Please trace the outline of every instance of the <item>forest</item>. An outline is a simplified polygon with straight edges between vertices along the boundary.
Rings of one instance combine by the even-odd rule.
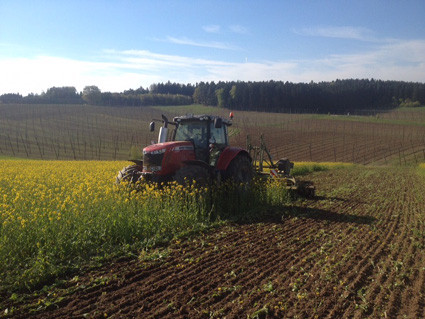
[[[330,82],[310,83],[295,83],[278,81],[258,82],[237,82],[201,83],[197,84],[193,97],[195,103],[242,110],[294,113],[334,113],[339,114],[372,109],[379,110],[402,106],[417,106],[425,104],[425,84],[392,81],[368,80],[352,80],[338,80]]]
[[[237,110],[245,110],[269,112],[302,113],[325,113],[342,114],[360,112],[367,110],[383,110],[401,106],[416,106],[425,105],[425,83],[394,81],[386,81],[370,79],[346,79],[327,82],[296,83],[279,81],[248,82],[242,81],[222,82],[201,82],[194,85],[174,83],[169,82],[153,84],[148,88],[129,89],[119,93],[103,92],[96,86],[86,86],[82,92],[77,92],[76,87],[53,87],[40,94],[30,94],[24,97],[18,93],[12,93],[0,95],[0,103],[39,104],[82,104],[112,106],[145,106],[186,105],[194,103]]]

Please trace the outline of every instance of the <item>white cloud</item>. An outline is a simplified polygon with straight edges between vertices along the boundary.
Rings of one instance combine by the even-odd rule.
[[[288,77],[285,79],[285,76],[296,73],[297,63],[285,62],[259,62],[255,63],[235,63],[227,65],[211,65],[207,66],[209,81],[234,81],[238,80],[245,81],[258,81],[279,80],[285,80],[291,81]]]
[[[313,59],[282,61],[259,61],[234,63],[212,59],[192,58],[184,56],[160,54],[144,50],[129,50],[123,51],[105,50],[102,57],[96,62],[49,56],[39,56],[31,58],[0,58],[0,94],[7,93],[40,93],[54,86],[75,86],[79,92],[87,85],[96,85],[103,91],[120,92],[129,88],[147,87],[153,83],[170,81],[181,83],[194,83],[202,81],[257,81],[278,80],[294,82],[327,81],[349,78],[372,78],[386,80],[397,80],[425,82],[425,40],[401,40],[383,44],[372,50],[358,54],[332,55],[322,59]]]
[[[397,80],[425,82],[425,40],[414,40],[404,41],[400,40],[382,44],[375,49],[357,54],[331,55],[324,59],[317,59],[282,61],[261,61],[246,63],[233,63],[222,61],[203,59],[196,59],[180,56],[157,54],[147,51],[131,51],[115,52],[116,58],[126,65],[140,69],[153,68],[160,73],[172,75],[168,80],[164,74],[164,81],[171,80],[183,83],[205,81],[222,81],[243,80],[248,81],[279,80],[296,82],[323,81],[348,78],[371,78],[387,80]]]
[[[246,34],[248,33],[248,29],[241,25],[231,25],[229,28],[232,32],[240,34]]]
[[[212,33],[219,33],[221,28],[219,25],[207,25],[202,27],[205,32]]]
[[[220,42],[216,42],[212,41],[208,42],[202,41],[196,41],[185,37],[179,38],[168,36],[166,41],[176,44],[193,46],[210,48],[228,50],[235,50],[239,49],[235,46],[228,44]]]
[[[49,56],[40,56],[33,58],[9,58],[0,60],[0,94],[5,93],[20,93],[24,95],[31,93],[40,93],[54,86],[75,86],[78,92],[88,85],[97,85],[103,91],[122,91],[129,88],[135,88],[139,87],[144,83],[156,83],[160,78],[154,74],[145,74],[138,72],[128,65],[122,63],[98,62],[89,62]]]
[[[370,41],[373,39],[371,30],[362,27],[344,26],[318,26],[314,27],[308,27],[300,29],[294,29],[294,32],[300,35],[309,36],[327,37],[334,38],[352,39],[357,40]]]
[[[383,45],[372,51],[357,54],[337,55],[333,55],[324,59],[299,61],[300,71],[298,78],[305,78],[310,76],[311,80],[319,81],[349,78],[372,78],[386,80],[397,80],[419,82],[425,82],[425,40],[410,40],[406,41],[397,41]]]

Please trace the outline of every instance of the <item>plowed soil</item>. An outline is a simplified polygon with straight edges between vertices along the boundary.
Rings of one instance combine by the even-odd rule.
[[[316,199],[297,201],[285,210],[269,212],[270,217],[256,223],[227,225],[193,237],[174,242],[139,259],[122,259],[100,269],[83,274],[54,289],[25,301],[26,305],[10,304],[19,309],[11,317],[60,318],[245,318],[386,318],[425,318],[425,180],[413,169],[355,167],[316,173],[308,178],[314,181],[318,190]]]

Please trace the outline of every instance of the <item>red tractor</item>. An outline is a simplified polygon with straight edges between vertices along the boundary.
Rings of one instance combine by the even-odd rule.
[[[143,160],[131,160],[134,164],[123,169],[117,176],[117,183],[124,180],[135,182],[140,180],[160,183],[164,182],[175,181],[180,184],[192,183],[193,180],[199,185],[205,185],[214,180],[232,180],[237,183],[248,183],[253,179],[254,171],[251,158],[248,152],[241,148],[229,146],[228,135],[228,127],[232,124],[231,120],[209,115],[189,115],[174,117],[173,121],[169,121],[163,114],[162,121],[163,125],[160,129],[158,143],[143,148]],[[168,129],[169,124],[175,127],[171,136],[171,141],[167,141]],[[155,119],[150,125],[150,130],[155,131]]]

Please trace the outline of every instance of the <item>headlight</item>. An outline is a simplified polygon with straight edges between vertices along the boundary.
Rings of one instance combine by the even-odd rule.
[[[165,153],[166,149],[164,148],[162,149],[161,149],[153,151],[143,151],[144,154],[153,154],[151,155],[161,154]]]

